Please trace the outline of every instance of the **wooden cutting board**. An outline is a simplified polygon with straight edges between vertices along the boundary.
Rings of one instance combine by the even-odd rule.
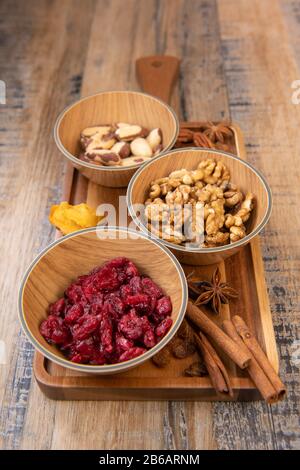
[[[112,376],[93,376],[69,370],[57,365],[36,352],[34,360],[34,375],[41,389],[49,398],[63,400],[193,400],[206,401],[225,399],[219,397],[212,387],[208,377],[185,377],[183,373],[185,369],[196,358],[173,359],[167,368],[159,369],[150,361],[132,370]],[[237,314],[243,317],[258,339],[274,368],[278,372],[278,359],[273,326],[265,280],[263,263],[258,236],[238,253],[219,265],[223,278],[240,292],[240,298],[229,305],[224,305],[220,317],[208,313],[214,321],[220,325],[223,320]],[[179,71],[179,61],[175,58],[154,56],[137,61],[137,75],[142,88],[147,92],[169,101]],[[64,182],[64,199],[73,204],[85,202],[94,207],[104,203],[111,203],[118,207],[119,196],[126,194],[126,188],[105,188],[90,182],[70,166],[66,170]],[[234,396],[225,400],[242,401],[259,399],[260,395],[249,378],[220,352],[222,358],[228,369],[234,390]],[[242,132],[237,125],[232,124],[233,136],[229,143],[230,151],[245,160],[246,155]],[[198,267],[183,265],[186,274],[193,271],[201,277],[209,278],[216,267],[215,265]],[[183,122],[181,126],[195,129],[200,123]]]

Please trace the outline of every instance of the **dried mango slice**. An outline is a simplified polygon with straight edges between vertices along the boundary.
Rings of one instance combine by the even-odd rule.
[[[65,235],[81,229],[96,226],[103,216],[97,216],[95,210],[86,204],[82,203],[77,205],[71,205],[66,202],[62,202],[58,205],[53,205],[50,210],[49,219],[50,223],[59,229]]]

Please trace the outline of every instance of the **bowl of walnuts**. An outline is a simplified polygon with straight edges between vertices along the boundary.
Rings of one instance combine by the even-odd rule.
[[[263,175],[250,164],[236,156],[223,151],[208,149],[186,148],[167,152],[151,160],[134,175],[127,189],[127,203],[130,214],[136,224],[149,236],[158,239],[174,253],[181,262],[196,265],[206,265],[219,262],[232,255],[259,234],[268,221],[271,213],[272,203],[271,191]]]

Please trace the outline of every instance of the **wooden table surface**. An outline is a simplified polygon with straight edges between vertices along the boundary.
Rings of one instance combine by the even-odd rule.
[[[300,77],[300,2],[296,0],[110,0],[48,0],[8,1],[0,2],[0,79],[5,81],[7,89],[7,105],[0,105],[0,149],[1,289],[0,346],[5,347],[6,355],[0,362],[0,447],[8,449],[115,449],[300,449],[299,391],[299,362],[290,360],[299,340],[300,310],[299,306],[300,232],[299,206],[300,195],[299,172],[299,145],[300,105],[293,104],[291,83]],[[154,54],[171,54],[182,58],[180,82],[172,103],[184,120],[231,118],[239,123],[244,132],[249,160],[264,173],[274,192],[274,210],[270,221],[262,236],[262,247],[273,318],[281,361],[281,374],[288,387],[288,398],[281,404],[271,407],[263,403],[107,402],[57,402],[46,399],[39,390],[32,375],[33,348],[20,330],[16,307],[19,282],[25,269],[34,256],[54,238],[54,232],[47,220],[50,206],[60,201],[64,163],[55,146],[52,135],[53,124],[60,110],[82,96],[101,90],[120,89],[137,89],[134,67],[135,58]]]

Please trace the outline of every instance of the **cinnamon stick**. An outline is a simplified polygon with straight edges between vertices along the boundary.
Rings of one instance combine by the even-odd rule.
[[[239,335],[242,339],[244,343],[253,355],[261,368],[273,386],[277,394],[278,400],[283,399],[286,394],[286,388],[277,374],[273,368],[261,347],[255,338],[242,318],[238,316],[234,316],[232,320],[235,327]]]
[[[225,394],[229,394],[232,398],[233,393],[228,375],[226,370],[221,360],[214,349],[205,336],[201,331],[199,334],[195,334],[195,342],[201,353],[213,386],[218,393]]]
[[[190,320],[196,325],[206,334],[212,339],[213,339],[220,348],[242,369],[243,369],[249,365],[251,359],[251,355],[245,351],[240,351],[240,349],[233,340],[222,331],[213,321],[208,318],[206,314],[202,311],[190,301],[188,301],[187,311],[187,315]]]
[[[201,340],[204,345],[219,369],[225,381],[229,395],[233,398],[233,392],[229,376],[225,367],[223,363],[215,350],[204,334],[201,332],[199,332],[199,336]],[[198,339],[196,335],[196,345]]]
[[[248,351],[251,355],[251,360],[247,370],[251,378],[264,399],[270,404],[278,402],[278,396],[276,391],[274,387],[265,374],[253,355],[249,350],[239,335],[233,323],[229,320],[225,320],[222,325],[225,331],[231,338],[239,346],[240,350]]]

